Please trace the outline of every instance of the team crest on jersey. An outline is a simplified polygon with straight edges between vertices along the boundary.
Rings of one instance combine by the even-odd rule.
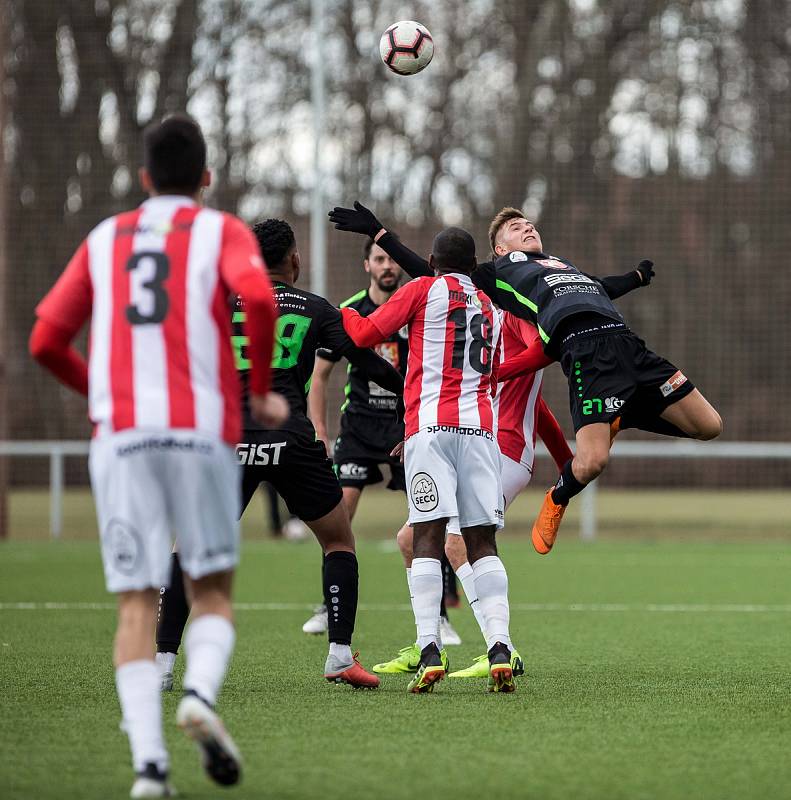
[[[520,262],[528,260],[528,256],[523,252],[519,251],[511,252],[509,257],[512,262]]]
[[[438,489],[434,480],[428,473],[418,471],[412,479],[410,489],[410,497],[416,509],[421,512],[430,512],[437,508],[439,500]]]
[[[142,552],[142,545],[140,537],[136,530],[129,524],[117,518],[112,518],[109,523],[103,535],[106,550],[114,568],[119,572],[125,575],[134,575],[138,567]]]
[[[570,268],[565,264],[561,261],[554,257],[550,257],[546,259],[537,259],[536,262],[547,268],[554,269],[566,270]]]
[[[397,342],[386,342],[376,345],[374,349],[377,354],[392,366],[397,369],[399,368],[399,348]]]

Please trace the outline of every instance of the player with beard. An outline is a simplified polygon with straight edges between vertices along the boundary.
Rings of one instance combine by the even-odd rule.
[[[398,458],[391,456],[394,445],[403,440],[404,430],[403,422],[395,416],[397,397],[376,385],[361,367],[349,364],[344,403],[341,408],[340,433],[335,442],[334,463],[350,518],[353,519],[364,488],[384,481],[381,466],[386,464],[391,474],[387,489],[405,491],[404,469]],[[364,318],[387,302],[400,285],[402,269],[386,252],[369,238],[364,245],[364,268],[370,279],[369,286],[343,302],[340,307],[354,309]],[[330,450],[327,426],[327,390],[329,377],[336,363],[344,356],[340,353],[321,348],[316,354],[316,360],[308,402],[310,414],[318,436]],[[396,332],[374,348],[377,353],[405,375],[409,349],[405,328]],[[306,633],[321,634],[327,629],[327,610],[325,605],[320,605],[302,627]],[[412,529],[405,524],[397,535],[409,581],[412,557]],[[444,645],[457,645],[462,641],[449,622],[443,596],[441,615],[441,635]],[[446,585],[451,582],[455,588],[455,574],[445,558],[443,564]]]
[[[722,420],[717,412],[680,369],[651,351],[628,327],[612,301],[637,286],[648,284],[653,274],[653,262],[645,261],[626,275],[598,278],[578,270],[570,261],[544,253],[540,233],[519,209],[505,207],[494,217],[488,232],[494,260],[479,264],[471,273],[472,282],[504,310],[533,324],[539,332],[544,358],[537,361],[538,368],[558,360],[569,383],[570,409],[576,435],[576,454],[565,463],[556,484],[547,492],[532,531],[533,547],[542,555],[552,550],[567,504],[606,468],[614,434],[629,427],[671,436],[704,440],[714,439],[722,432]],[[369,235],[394,257],[404,260],[403,245],[390,235],[369,209],[355,202],[353,209],[335,208],[329,215],[337,228]]]

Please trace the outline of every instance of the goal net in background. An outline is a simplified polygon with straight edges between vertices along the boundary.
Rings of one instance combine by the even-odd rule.
[[[327,101],[321,135],[326,206],[363,200],[415,250],[428,253],[433,235],[442,225],[459,224],[474,232],[481,260],[488,255],[486,231],[491,215],[504,205],[520,206],[537,222],[547,249],[600,276],[625,271],[644,258],[655,260],[657,276],[651,286],[617,301],[631,326],[651,347],[680,366],[720,411],[725,421],[724,441],[791,442],[789,324],[791,227],[784,218],[791,203],[791,7],[782,0],[714,0],[686,2],[667,0],[485,0],[413,2],[408,13],[429,27],[437,47],[434,62],[418,76],[396,77],[378,61],[378,35],[405,10],[394,1],[360,4],[318,0],[325,13],[322,62]],[[214,180],[207,202],[251,220],[274,214],[293,224],[305,262],[310,248],[309,210],[315,183],[310,71],[318,49],[311,32],[310,4],[254,0],[81,0],[53,13],[48,4],[4,0],[4,52],[3,177],[6,203],[2,375],[4,435],[13,440],[87,439],[84,403],[30,362],[25,349],[35,306],[90,228],[102,218],[141,201],[136,182],[143,126],[151,119],[186,107],[201,122],[209,139]],[[781,489],[791,483],[791,462],[676,459],[614,459],[601,488]],[[361,237],[328,231],[328,296],[337,303],[365,286]],[[11,489],[46,483],[48,471],[43,459],[2,460]],[[547,369],[546,398],[570,436],[566,391],[560,369]],[[84,459],[69,459],[66,479],[77,486],[86,483]],[[555,472],[545,459],[537,468],[536,485],[548,485]],[[336,399],[339,407],[341,370],[336,370]],[[628,432],[625,441],[652,437]]]

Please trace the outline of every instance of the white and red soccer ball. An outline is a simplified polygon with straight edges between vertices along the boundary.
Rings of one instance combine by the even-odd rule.
[[[433,38],[426,27],[415,21],[406,20],[397,22],[390,26],[380,38],[380,54],[383,61],[390,70],[400,75],[410,75],[418,73],[426,67],[433,58],[434,50]]]

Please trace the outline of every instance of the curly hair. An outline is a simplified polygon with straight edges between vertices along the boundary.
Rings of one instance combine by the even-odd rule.
[[[263,257],[267,265],[274,268],[280,266],[289,252],[296,244],[294,232],[289,224],[283,220],[271,218],[259,222],[254,225],[252,230],[258,242]]]

